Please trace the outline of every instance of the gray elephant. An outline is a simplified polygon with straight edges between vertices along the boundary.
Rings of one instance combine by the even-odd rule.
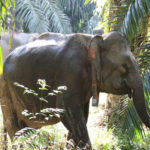
[[[10,34],[9,36],[9,32],[4,32],[6,33],[1,32],[0,41],[0,46],[2,50],[2,54],[3,58],[4,61],[6,57],[7,57],[11,50],[15,49],[17,47],[28,43],[29,42],[30,42],[40,34],[36,33],[24,33],[18,32],[10,33]]]
[[[16,49],[8,56],[4,63],[4,72],[2,81],[3,83],[3,88],[2,110],[4,118],[4,125],[10,137],[14,136],[15,132],[25,127],[39,128],[45,125],[50,125],[61,121],[69,131],[69,138],[73,139],[78,147],[86,147],[86,149],[91,149],[91,145],[86,125],[88,117],[90,96],[93,96],[93,87],[96,88],[97,92],[103,92],[116,94],[120,95],[124,94],[128,94],[133,97],[135,107],[138,114],[145,125],[150,128],[150,118],[146,110],[142,81],[140,77],[135,59],[132,54],[125,36],[119,32],[111,32],[107,34],[94,36],[86,34],[73,34],[65,35],[53,33],[47,33],[43,34],[33,42],[30,43]],[[31,95],[23,95],[23,89],[15,86],[13,82],[17,82],[25,86],[38,92],[37,79],[45,79],[50,86],[54,89],[63,85],[67,86],[67,90],[63,94],[63,98],[58,99],[54,96],[47,96],[48,103],[43,103],[38,101],[37,98]],[[41,119],[38,123],[34,120],[30,120],[21,114],[23,110],[27,109],[28,110],[35,113],[41,111],[39,110],[47,107],[64,109],[65,111],[60,119],[54,117],[53,119],[46,121]],[[93,79],[93,69],[95,72],[95,76]]]

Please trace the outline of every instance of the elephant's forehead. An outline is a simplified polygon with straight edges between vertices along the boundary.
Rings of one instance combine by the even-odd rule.
[[[106,46],[105,47],[108,54],[109,52],[109,55],[120,56],[120,57],[123,56],[127,55],[131,55],[130,48],[127,43],[123,43],[122,41],[122,43],[117,41],[117,42],[106,44],[105,43]]]
[[[121,32],[115,31],[110,32],[105,34],[103,34],[103,39],[107,39],[108,38],[113,39],[118,38],[116,39],[123,38],[124,38],[124,36]]]
[[[127,48],[128,47],[128,43],[126,39],[121,33],[117,32],[114,32],[110,33],[103,35],[104,43],[105,41],[105,46],[109,48],[111,47],[112,50],[114,48],[118,50],[121,49],[122,50]]]
[[[108,57],[108,58],[110,61],[115,63],[116,64],[117,62],[117,65],[121,65],[126,63],[130,63],[134,61],[135,61],[135,60],[131,52],[127,50],[125,51],[119,51],[121,52],[117,51],[117,52],[112,51],[108,53],[106,57]]]

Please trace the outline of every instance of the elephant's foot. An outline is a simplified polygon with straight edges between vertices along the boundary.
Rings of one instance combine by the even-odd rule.
[[[92,150],[92,148],[90,144],[82,142],[81,140],[78,144],[79,145],[76,145],[74,140],[72,139],[71,139],[67,141],[66,148],[68,149],[81,150]]]
[[[72,133],[69,132],[68,135],[66,144],[66,148],[69,149],[75,149],[76,150],[77,149],[90,150],[92,149],[90,144],[86,143],[85,143],[82,141],[81,140],[76,144],[74,140],[73,139]]]
[[[85,143],[81,141],[80,141],[77,147],[78,147],[83,150],[92,150],[92,148],[90,142],[89,143]]]
[[[9,117],[8,117],[6,121],[4,122],[4,126],[6,130],[6,132],[8,132],[9,137],[10,135],[11,140],[13,140],[13,138],[16,132],[20,129],[16,123],[15,122],[13,118]]]
[[[86,126],[84,119],[81,117],[83,117],[82,114],[83,116],[82,112],[79,116],[82,116],[78,119],[72,116],[76,115],[74,113],[69,110],[65,112],[70,112],[66,114],[65,114],[62,119],[63,124],[66,126],[69,131],[68,138],[67,147],[71,147],[76,150],[77,149],[89,150],[93,149],[91,148],[91,144],[89,138]]]

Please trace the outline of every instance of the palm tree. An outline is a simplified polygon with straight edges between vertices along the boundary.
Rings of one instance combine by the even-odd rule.
[[[104,26],[105,30],[109,31],[114,30],[118,30],[126,34],[133,52],[137,59],[139,66],[140,66],[141,74],[145,75],[144,74],[147,69],[149,64],[150,64],[150,43],[149,39],[148,32],[149,27],[148,27],[150,12],[150,1],[148,0],[126,0],[122,1],[116,0],[113,0],[108,3],[108,0],[104,8],[102,17],[107,15],[103,14],[108,14],[106,19],[108,26]],[[124,133],[127,132],[129,136],[130,134],[130,139],[134,139],[139,135],[143,136],[143,132],[144,130],[142,126],[142,124],[136,112],[132,102],[129,98],[124,97],[124,99],[116,108],[114,112],[114,113],[113,122],[114,123],[119,119],[121,124],[115,124],[122,129],[123,129]],[[147,96],[147,102],[148,104],[150,100]],[[109,7],[109,11],[108,9],[106,13],[106,7]],[[102,18],[103,21],[106,18]]]
[[[7,20],[8,12],[9,7],[10,9],[11,4],[11,0],[8,0],[4,1],[6,0],[1,0],[0,3],[0,34],[3,29],[5,30],[6,28]],[[1,46],[0,48],[0,76],[3,72],[3,62],[2,55]]]
[[[23,26],[25,31],[32,32],[38,32],[40,33],[50,31],[65,33],[69,33],[72,31],[71,27],[70,20],[57,5],[58,2],[55,0],[15,0],[16,2],[16,14],[17,18],[21,23]]]
[[[64,33],[79,32],[91,32],[90,28],[91,29],[96,26],[99,20],[98,16],[96,19],[98,19],[97,20],[96,24],[92,25],[91,26],[90,22],[93,18],[94,14],[94,11],[96,7],[96,3],[94,2],[84,5],[85,1],[86,0],[15,0],[16,2],[16,15],[18,19],[21,23],[23,27],[26,32],[39,32],[39,33],[43,32],[47,32],[47,31]]]
[[[74,32],[92,32],[92,30],[97,24],[99,20],[98,16],[96,14],[94,18],[96,22],[94,25],[90,24],[90,22],[93,18],[94,14],[94,11],[96,7],[96,3],[94,2],[90,3],[86,5],[85,4],[85,0],[68,0],[70,1],[64,0],[60,0],[60,2],[61,6],[64,11],[64,12],[70,19],[73,31]],[[91,31],[90,29],[91,27]]]

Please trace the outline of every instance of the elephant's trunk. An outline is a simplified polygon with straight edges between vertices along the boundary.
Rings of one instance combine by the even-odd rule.
[[[142,121],[146,126],[150,128],[150,117],[147,112],[146,109],[146,107],[144,95],[143,85],[141,80],[139,76],[139,80],[136,81],[139,83],[136,83],[134,88],[133,89],[133,97],[134,105],[138,114]]]

